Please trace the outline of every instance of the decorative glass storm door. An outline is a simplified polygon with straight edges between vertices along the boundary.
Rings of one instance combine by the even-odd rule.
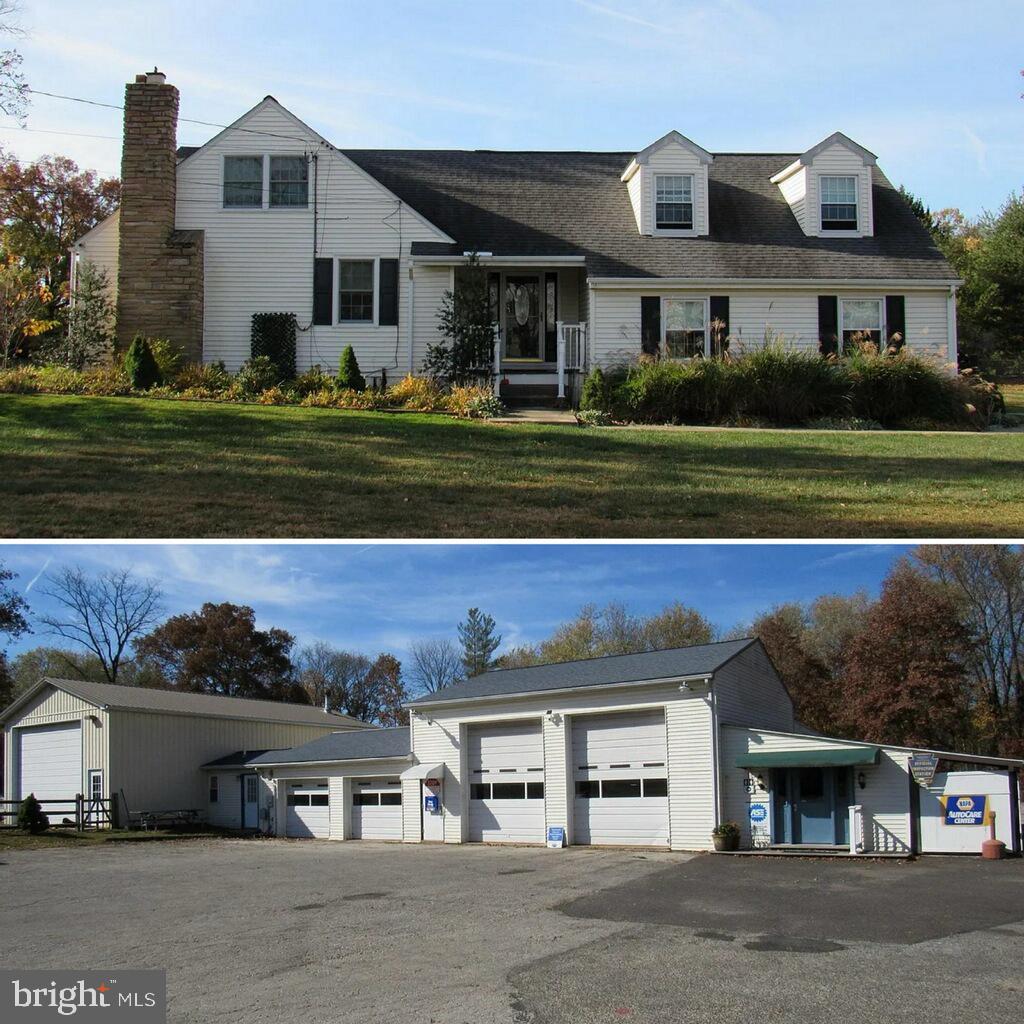
[[[543,318],[541,314],[541,288],[539,275],[506,275],[505,282],[504,320],[505,331],[504,340],[504,357],[509,360],[537,361],[542,358],[542,338]]]

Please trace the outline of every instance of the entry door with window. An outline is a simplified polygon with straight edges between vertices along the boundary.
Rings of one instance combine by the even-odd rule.
[[[795,781],[796,813],[799,837],[797,841],[804,844],[829,845],[836,843],[834,818],[835,806],[831,770],[819,767],[797,768]]]
[[[244,775],[243,780],[243,805],[242,828],[258,828],[259,802],[259,784],[257,775]]]
[[[538,361],[542,359],[542,346],[543,320],[541,304],[541,283],[539,275],[507,275],[505,279],[504,322],[504,357],[509,360]]]
[[[103,805],[103,770],[95,769],[88,772],[88,791],[87,820],[89,824],[99,824],[106,820],[106,816]]]

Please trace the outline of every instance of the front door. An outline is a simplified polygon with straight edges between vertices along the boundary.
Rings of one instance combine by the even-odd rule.
[[[543,320],[541,306],[541,290],[540,275],[506,275],[505,282],[504,317],[505,335],[504,358],[511,361],[538,361],[542,359],[542,336]]]
[[[259,784],[257,775],[244,775],[243,780],[243,811],[242,828],[254,829],[258,827],[259,801]]]
[[[795,782],[796,814],[799,838],[795,841],[805,844],[818,845],[830,845],[836,843],[834,789],[831,769],[818,767],[797,769]]]

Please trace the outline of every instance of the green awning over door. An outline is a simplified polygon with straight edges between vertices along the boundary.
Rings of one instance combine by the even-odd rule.
[[[874,746],[858,745],[856,746],[832,746],[813,749],[758,751],[749,752],[736,758],[736,767],[761,769],[795,767],[837,767],[871,765],[877,764],[880,756],[880,748]]]

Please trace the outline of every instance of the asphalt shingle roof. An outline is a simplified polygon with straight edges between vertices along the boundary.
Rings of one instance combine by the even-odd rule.
[[[343,153],[452,238],[457,244],[413,243],[414,254],[447,255],[473,250],[502,255],[584,255],[591,277],[672,277],[701,280],[764,278],[878,279],[901,278],[949,281],[956,276],[911,210],[877,166],[872,169],[875,234],[870,238],[807,238],[771,176],[796,160],[797,154],[717,153],[709,169],[710,236],[699,239],[640,236],[626,188],[619,178],[634,153],[348,150]]]
[[[203,767],[242,766],[250,764],[258,758],[269,751],[265,749],[259,749],[257,750],[241,750],[207,762]]]
[[[322,762],[369,759],[388,757],[407,757],[410,752],[409,726],[382,729],[370,729],[326,735],[299,746],[286,750],[270,751],[248,763],[257,765],[304,762]]]
[[[202,715],[305,724],[344,727],[348,726],[369,728],[368,724],[351,717],[333,712],[324,712],[321,708],[293,703],[202,694],[47,677],[45,682],[99,706],[119,709]]]
[[[410,706],[472,698],[500,696],[586,686],[594,686],[711,674],[748,646],[759,641],[749,638],[688,647],[519,668],[490,671],[415,701],[409,702]]]

